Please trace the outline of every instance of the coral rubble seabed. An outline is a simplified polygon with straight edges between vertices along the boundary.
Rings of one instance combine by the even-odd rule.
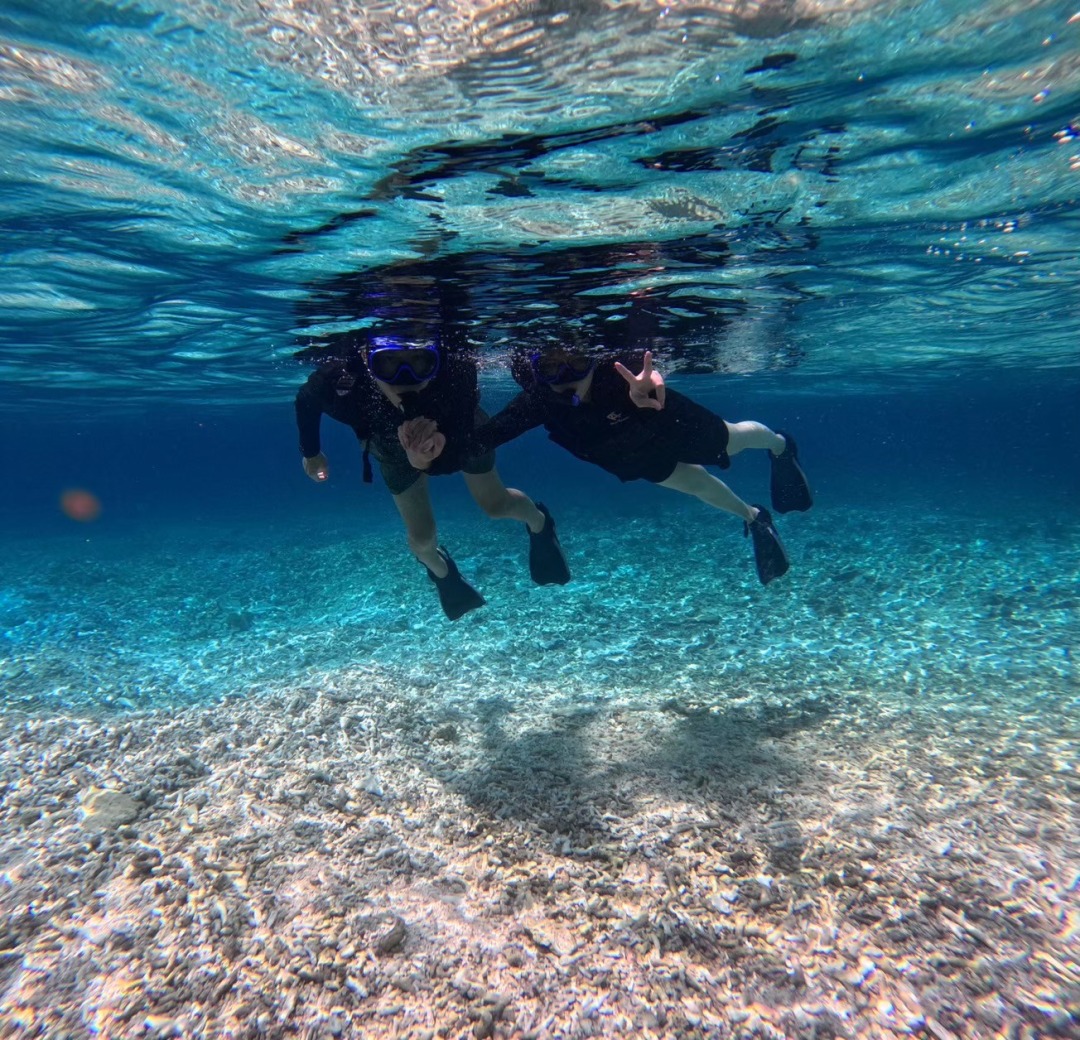
[[[1046,719],[953,712],[944,727],[937,711],[850,696],[826,712],[817,701],[750,713],[674,698],[664,703],[547,710],[542,686],[528,709],[449,716],[375,665],[325,674],[290,692],[98,719],[7,714],[2,721],[0,1036],[203,1036],[526,1037],[647,1036],[1073,1036],[1079,1007],[1075,734],[1045,735]]]

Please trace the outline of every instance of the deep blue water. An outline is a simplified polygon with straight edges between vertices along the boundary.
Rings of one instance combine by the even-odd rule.
[[[0,515],[4,531],[15,539],[50,533],[103,538],[165,522],[195,523],[221,517],[252,522],[287,522],[291,516],[375,519],[392,527],[398,521],[383,487],[361,484],[360,453],[350,430],[324,419],[325,445],[334,469],[328,486],[312,486],[300,470],[290,399],[275,406],[251,405],[232,409],[158,405],[153,414],[98,419],[84,401],[53,415],[43,410],[29,421],[8,414],[1,425],[6,488]],[[1080,434],[1075,379],[961,378],[917,392],[788,396],[776,385],[764,390],[745,378],[683,377],[671,383],[731,419],[753,418],[797,432],[821,509],[840,504],[878,508],[893,499],[969,509],[973,517],[1026,502],[1033,521],[1047,514],[1074,519],[1080,496],[1080,460],[1071,448]],[[608,510],[674,499],[674,494],[643,484],[629,486],[570,457],[537,430],[499,450],[498,467],[505,481],[550,504],[565,502],[595,510],[601,523]],[[751,454],[739,458],[724,478],[749,501],[767,494],[767,465]],[[57,506],[67,488],[85,488],[100,497],[104,512],[94,524],[73,524]],[[475,510],[459,477],[433,479],[432,496],[439,510]],[[484,402],[495,407],[510,397],[504,380],[486,391]]]

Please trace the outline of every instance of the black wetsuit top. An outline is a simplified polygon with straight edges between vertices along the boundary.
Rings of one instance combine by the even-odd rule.
[[[728,429],[723,419],[674,390],[666,389],[666,405],[661,411],[637,407],[630,398],[628,385],[615,369],[613,359],[597,363],[590,388],[588,400],[575,405],[571,396],[557,393],[549,386],[528,382],[519,371],[514,376],[528,385],[506,407],[477,429],[474,439],[475,451],[491,450],[540,425],[546,429],[550,439],[584,461],[597,465],[625,481],[643,479],[659,483],[669,478],[679,462],[728,467]],[[641,355],[619,359],[633,372],[642,370]]]
[[[406,420],[420,416],[435,420],[446,439],[446,447],[425,472],[434,476],[458,472],[472,453],[473,445],[471,440],[479,398],[476,363],[468,357],[444,354],[439,372],[422,390],[402,394],[402,409],[395,407],[382,392],[362,361],[324,365],[311,374],[296,396],[295,406],[301,453],[306,459],[320,453],[320,422],[323,414],[352,427],[362,442],[372,441],[374,449],[387,455],[401,451],[397,431]]]

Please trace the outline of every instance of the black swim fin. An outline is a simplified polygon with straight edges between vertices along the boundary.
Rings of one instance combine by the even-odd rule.
[[[783,430],[776,430],[786,441],[785,451],[779,456],[769,453],[771,468],[771,478],[770,485],[772,506],[778,513],[786,513],[792,511],[807,511],[813,504],[812,493],[805,475],[798,461],[798,453],[795,439]]]
[[[448,567],[448,574],[439,579],[426,567],[428,576],[436,586],[444,613],[451,620],[456,620],[472,610],[484,606],[486,602],[482,595],[463,578],[453,560],[444,548],[440,547],[436,550]]]
[[[538,585],[565,585],[572,579],[567,562],[557,535],[555,521],[546,507],[541,503],[537,503],[537,508],[545,518],[545,524],[541,531],[535,534],[530,530],[529,564],[531,579]]]
[[[753,521],[744,523],[744,536],[748,534],[752,537],[757,572],[762,585],[766,585],[774,579],[782,576],[788,571],[790,563],[782,542],[774,526],[769,512],[759,505],[754,505],[759,512]]]

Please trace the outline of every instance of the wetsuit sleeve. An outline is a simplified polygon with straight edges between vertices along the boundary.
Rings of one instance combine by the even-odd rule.
[[[301,454],[306,458],[310,458],[320,453],[321,444],[320,435],[321,418],[325,410],[325,399],[328,389],[325,378],[321,372],[313,372],[298,392],[295,399],[295,411]]]
[[[499,412],[473,431],[470,455],[482,455],[543,424],[543,413],[534,395],[523,391],[514,398]]]

